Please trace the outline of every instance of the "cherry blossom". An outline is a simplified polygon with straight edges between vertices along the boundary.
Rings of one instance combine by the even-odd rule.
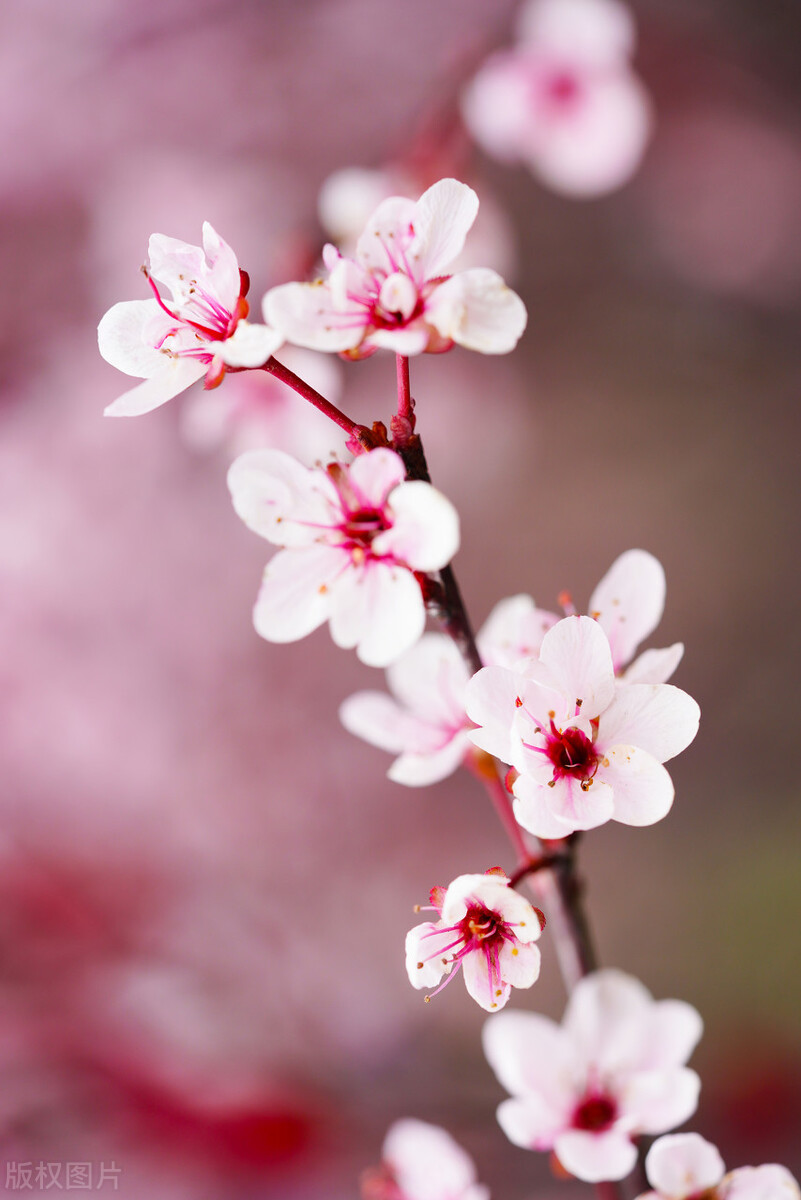
[[[777,1164],[739,1168],[726,1175],[724,1163],[716,1147],[696,1133],[680,1133],[659,1138],[646,1155],[645,1167],[648,1180],[654,1190],[644,1194],[637,1200],[690,1200],[703,1195],[707,1200],[799,1200],[799,1186],[787,1169]]]
[[[310,283],[289,283],[268,292],[264,299],[264,318],[291,343],[360,359],[383,347],[405,356],[448,350],[454,344],[493,355],[513,350],[526,325],[526,310],[521,300],[494,270],[475,268],[448,275],[447,268],[460,253],[478,210],[478,198],[471,188],[451,178],[435,182],[416,202],[399,196],[388,197],[375,209],[357,243],[354,259],[345,257],[330,243],[322,253],[329,277]]]
[[[529,0],[520,13],[517,46],[489,57],[463,95],[463,115],[471,133],[486,152],[505,161],[524,161],[541,181],[558,192],[576,196],[592,196],[612,191],[626,182],[638,166],[651,132],[651,106],[645,90],[629,66],[635,40],[634,24],[627,8],[617,0]]]
[[[586,1183],[622,1179],[633,1169],[638,1155],[633,1139],[642,1134],[661,1133],[682,1123],[695,1111],[700,1087],[698,1074],[684,1066],[703,1032],[700,1016],[692,1006],[677,1000],[655,1001],[639,981],[616,970],[603,970],[584,977],[571,994],[561,1025],[541,1015],[523,1012],[506,1012],[486,1023],[483,1038],[486,1056],[502,1085],[512,1094],[498,1109],[498,1121],[509,1139],[516,1145],[533,1150],[553,1150],[562,1167]]]
[[[207,389],[220,384],[227,367],[254,368],[263,365],[284,340],[273,328],[247,322],[249,307],[245,297],[249,284],[247,274],[241,271],[234,253],[207,221],[203,226],[203,248],[159,234],[152,234],[149,244],[150,269],[145,271],[155,299],[117,302],[104,316],[98,328],[99,349],[104,358],[121,371],[145,379],[106,408],[106,415],[121,416],[139,415],[158,407],[204,376]],[[169,289],[172,300],[163,299],[158,283]]]
[[[381,447],[357,458],[351,465],[332,463],[325,469],[307,468],[285,453],[271,449],[246,453],[234,462],[227,477],[235,509],[251,530],[282,548],[268,563],[254,613],[254,624],[260,635],[273,642],[289,642],[302,638],[328,620],[334,643],[345,648],[356,647],[359,659],[371,666],[386,666],[416,642],[424,630],[425,608],[421,589],[414,573],[438,571],[449,562],[459,545],[458,515],[449,501],[428,483],[405,480],[405,468],[398,454]]]
[[[513,785],[515,817],[524,828],[542,838],[561,838],[576,830],[593,828],[611,819],[633,825],[649,825],[663,818],[672,804],[675,789],[663,763],[687,747],[696,734],[700,715],[696,701],[672,684],[617,683],[609,641],[599,623],[589,617],[570,616],[558,622],[543,637],[539,660],[530,660],[523,673],[498,667],[485,667],[472,678],[467,689],[467,715],[480,727],[469,734],[476,745],[517,769]]]
[[[363,1200],[489,1200],[489,1189],[477,1181],[476,1168],[471,1158],[444,1129],[412,1118],[405,1118],[394,1123],[387,1132],[382,1151],[382,1164],[380,1168],[366,1172],[362,1181]]]
[[[666,585],[664,569],[654,556],[642,549],[631,549],[618,557],[592,593],[589,604],[589,615],[598,621],[609,639],[615,673],[628,683],[666,683],[683,657],[684,646],[680,642],[666,648],[648,650],[634,658],[638,647],[657,627],[664,611]]]
[[[425,922],[411,929],[406,938],[406,969],[415,988],[444,987],[462,966],[467,992],[487,1011],[496,1011],[506,1005],[512,986],[527,988],[533,985],[540,972],[540,951],[534,944],[544,926],[542,914],[512,888],[508,877],[497,867],[485,873],[459,876],[447,888],[435,887],[431,893],[431,908],[441,915],[438,923]]]

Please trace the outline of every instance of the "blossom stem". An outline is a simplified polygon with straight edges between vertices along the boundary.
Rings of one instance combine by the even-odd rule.
[[[411,396],[409,361],[408,356],[396,354],[396,365],[398,404],[396,413],[391,420],[391,427],[394,448],[399,452],[403,446],[407,445],[414,434],[415,423],[414,408],[414,402]]]
[[[355,422],[292,371],[272,356],[260,369],[272,375],[295,391],[333,421],[366,450],[373,449],[376,443],[371,431]]]

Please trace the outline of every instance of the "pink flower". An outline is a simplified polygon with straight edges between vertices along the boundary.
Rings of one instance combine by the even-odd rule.
[[[628,683],[665,683],[674,672],[683,655],[684,647],[680,642],[667,648],[649,650],[634,658],[639,645],[656,629],[664,610],[666,586],[664,569],[656,558],[645,550],[632,549],[619,556],[594,590],[589,602],[589,615],[596,619],[606,634],[610,645],[615,673]]]
[[[255,629],[269,641],[288,642],[302,638],[328,620],[334,642],[344,648],[356,647],[359,658],[370,666],[386,666],[416,642],[425,628],[425,605],[415,572],[434,572],[448,564],[459,545],[458,515],[449,501],[428,483],[406,480],[402,459],[390,449],[380,448],[358,457],[350,466],[335,462],[324,469],[309,469],[279,450],[252,451],[235,460],[227,477],[236,512],[253,531],[283,548],[268,564],[254,612]]]
[[[656,1141],[648,1152],[645,1163],[647,1178],[654,1190],[641,1196],[638,1200],[686,1200],[703,1195],[710,1200],[798,1200],[799,1188],[793,1176],[783,1167],[775,1164],[737,1169],[726,1176],[723,1161],[716,1147],[696,1133],[681,1133],[663,1137]]]
[[[512,986],[527,988],[533,985],[540,972],[540,951],[533,943],[539,938],[544,922],[542,915],[510,886],[510,881],[498,867],[485,873],[459,876],[447,888],[437,887],[431,891],[431,906],[442,918],[436,923],[425,922],[409,931],[406,940],[406,969],[415,988],[443,987],[454,976],[453,967],[462,967],[467,991],[486,1011],[494,1011],[506,1005]]]
[[[138,415],[158,407],[204,376],[206,388],[218,386],[227,367],[261,367],[284,340],[271,328],[246,322],[248,278],[240,269],[234,253],[207,221],[203,226],[203,248],[158,234],[151,235],[149,246],[150,268],[146,273],[156,298],[151,300],[118,302],[104,315],[98,328],[99,349],[104,358],[120,371],[145,379],[106,408],[106,415],[125,416]],[[164,300],[155,281],[169,288],[173,298]]]
[[[531,660],[522,673],[498,667],[485,668],[474,676],[467,688],[467,714],[479,727],[469,735],[478,746],[520,772],[513,784],[515,816],[523,827],[542,838],[561,838],[576,830],[593,828],[611,819],[633,825],[648,825],[661,819],[673,804],[674,788],[663,763],[688,746],[697,731],[700,712],[693,698],[669,684],[616,683],[612,655],[607,637],[598,622],[589,617],[570,616],[558,622],[543,637],[539,660]]]
[[[516,48],[493,55],[480,70],[463,96],[463,114],[469,130],[487,153],[504,160],[525,162],[540,180],[557,191],[576,196],[592,196],[612,191],[626,182],[638,166],[651,132],[651,107],[646,92],[628,66],[636,38],[630,13],[618,0],[532,0],[522,9]]]
[[[587,1182],[623,1179],[634,1167],[638,1153],[632,1140],[642,1134],[661,1133],[683,1122],[695,1111],[700,1085],[698,1074],[684,1066],[703,1032],[700,1016],[692,1006],[677,1000],[655,1002],[642,984],[621,972],[606,969],[583,978],[571,994],[561,1025],[541,1015],[521,1012],[505,1013],[484,1025],[484,1053],[502,1085],[512,1094],[498,1109],[498,1121],[511,1142],[526,1149],[553,1150],[565,1170]]]
[[[366,1172],[362,1182],[363,1200],[489,1200],[489,1189],[477,1182],[475,1165],[470,1157],[445,1130],[418,1120],[407,1118],[395,1122],[388,1131],[382,1150],[382,1165],[378,1170]]]
[[[445,270],[459,254],[478,211],[478,198],[471,188],[453,179],[442,179],[426,191],[417,202],[394,195],[380,203],[357,242],[355,258],[343,257],[332,244],[325,247],[323,257],[330,276],[312,283],[290,283],[271,290],[264,298],[265,319],[291,343],[361,359],[382,347],[406,356],[449,349],[454,343],[492,355],[512,351],[526,325],[526,311],[522,302],[495,271],[479,267],[448,276]]]

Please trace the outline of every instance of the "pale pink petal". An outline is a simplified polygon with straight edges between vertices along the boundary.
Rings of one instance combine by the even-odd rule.
[[[555,1139],[564,1128],[566,1119],[554,1110],[543,1097],[533,1093],[527,1093],[523,1096],[509,1099],[501,1103],[497,1110],[497,1120],[508,1139],[515,1145],[525,1149],[536,1150],[548,1150],[553,1147]]]
[[[283,342],[283,336],[269,326],[240,321],[233,335],[220,344],[219,351],[224,362],[229,366],[249,368],[256,368],[264,365]]]
[[[657,684],[667,682],[674,673],[684,654],[684,643],[675,643],[668,648],[647,650],[637,657],[624,672],[622,676],[622,681],[628,683],[646,683]]]
[[[383,509],[390,492],[405,480],[405,468],[402,460],[398,454],[386,448],[379,448],[356,457],[348,470],[348,480],[357,493],[360,504],[366,508]]]
[[[618,0],[529,0],[521,9],[517,30],[518,40],[551,55],[564,58],[568,61],[601,65],[614,64],[632,56],[635,44],[635,32],[633,20],[627,7]]]
[[[98,325],[98,344],[101,356],[113,366],[127,374],[138,377],[148,378],[163,371],[167,355],[156,347],[176,324],[163,311],[155,300],[121,301],[106,312]]]
[[[513,789],[516,800],[514,808],[516,818],[523,827],[537,836],[545,838],[564,837],[571,832],[596,828],[612,818],[614,810],[613,792],[610,786],[596,775],[584,791],[579,781],[568,777],[557,779],[552,788],[547,782],[540,782],[523,773],[514,782]]]
[[[478,646],[486,665],[501,666],[514,670],[528,659],[539,655],[544,634],[560,619],[554,614],[537,608],[529,595],[520,594],[500,601],[492,610],[478,634]]]
[[[776,1164],[767,1164],[759,1167],[744,1167],[733,1171],[724,1182],[720,1190],[724,1200],[798,1200],[800,1187],[790,1172],[783,1166]]]
[[[515,1010],[486,1023],[482,1035],[485,1056],[502,1086],[514,1096],[529,1097],[535,1102],[539,1096],[541,1113],[550,1113],[547,1124],[549,1128],[565,1128],[585,1083],[585,1075],[571,1040],[557,1023],[539,1014]]]
[[[388,776],[392,781],[408,786],[425,786],[438,782],[451,774],[460,766],[471,747],[466,731],[461,731],[452,736],[438,749],[425,753],[417,753],[405,752],[398,757],[388,771]]]
[[[697,732],[700,718],[700,710],[695,700],[683,691],[670,684],[625,684],[617,685],[614,699],[600,718],[596,746],[601,753],[616,745],[633,745],[645,750],[660,762],[667,761],[682,751],[691,743]]]
[[[505,1006],[511,993],[511,988],[508,982],[498,978],[497,971],[490,966],[487,955],[481,950],[477,949],[466,955],[462,962],[462,968],[466,987],[469,994],[485,1011],[496,1012]]]
[[[530,126],[533,116],[530,100],[530,85],[525,68],[520,56],[513,52],[501,52],[489,58],[462,95],[462,113],[468,129],[477,143],[491,155],[503,161],[514,161],[519,157],[521,149],[532,137]]]
[[[561,817],[553,808],[551,801],[551,789],[544,783],[540,784],[528,776],[520,775],[513,786],[514,797],[513,808],[515,818],[522,828],[538,837],[549,839],[562,839],[576,830],[570,819]]]
[[[188,298],[188,289],[192,280],[200,280],[207,270],[205,255],[201,247],[161,234],[155,233],[150,236],[148,250],[151,274],[155,279],[169,288],[175,298],[182,303]]]
[[[208,261],[207,280],[212,284],[214,293],[228,311],[233,313],[241,291],[241,277],[237,258],[230,246],[219,236],[209,222],[204,222],[202,228],[202,239],[204,252]]]
[[[526,156],[533,172],[557,192],[580,197],[596,196],[610,192],[625,184],[639,165],[651,133],[651,105],[646,91],[634,75],[621,69],[618,73],[582,79],[579,85],[583,92],[567,114],[549,121]]]
[[[491,667],[480,670],[471,680],[466,691],[466,713],[480,727],[470,732],[471,740],[478,746],[507,764],[511,764],[519,756],[520,740],[514,730],[516,703],[521,697],[521,683],[524,682],[519,674],[501,667]]]
[[[664,1197],[674,1200],[684,1200],[692,1194],[704,1192],[717,1186],[725,1173],[725,1165],[716,1147],[696,1133],[682,1133],[662,1137],[653,1144],[646,1157],[645,1166],[648,1182]]]
[[[696,1111],[700,1089],[700,1079],[696,1072],[688,1068],[678,1068],[671,1070],[658,1070],[637,1073],[626,1079],[618,1090],[621,1118],[630,1123],[631,1128],[643,1133],[654,1134],[663,1133],[684,1123]]]
[[[597,622],[588,617],[571,616],[557,622],[544,636],[539,659],[548,670],[552,683],[565,697],[572,716],[574,705],[582,717],[592,718],[603,712],[615,696],[615,680],[611,654],[607,638]]]
[[[371,666],[386,666],[410,648],[421,636],[425,623],[425,610],[419,585],[413,574],[405,568],[373,560],[365,563],[363,569],[349,569],[338,579],[332,599],[331,634],[336,644],[344,648],[356,647],[359,660]]]
[[[411,254],[416,278],[429,279],[442,275],[463,249],[466,236],[475,221],[479,206],[478,196],[470,187],[452,178],[446,178],[438,181],[423,194],[415,206],[413,220],[416,236],[411,249]]]
[[[519,988],[527,988],[532,986],[539,976],[541,963],[541,955],[538,947],[531,943],[516,946],[509,942],[505,942],[500,951],[499,958],[501,976],[509,985]]]
[[[324,181],[318,194],[317,209],[320,223],[330,236],[340,241],[350,241],[358,237],[372,214],[391,189],[388,186],[388,173],[382,170],[354,167],[335,171]]]
[[[365,338],[364,345],[379,349],[385,349],[407,357],[411,357],[425,352],[431,339],[431,330],[421,321],[408,327],[395,330],[389,329],[376,329]]]
[[[570,997],[563,1020],[563,1027],[586,1062],[595,1064],[602,1073],[620,1070],[622,1065],[630,1065],[633,1046],[637,1051],[641,1045],[640,1031],[643,1025],[648,1022],[654,1001],[647,989],[636,979],[617,970],[607,969],[589,974],[577,984]]]
[[[286,546],[304,546],[319,540],[342,514],[336,490],[325,472],[306,467],[290,455],[275,449],[261,449],[247,452],[236,459],[229,469],[227,480],[235,510],[249,529],[275,544]]]
[[[266,323],[280,332],[285,339],[299,346],[326,352],[340,352],[355,348],[362,341],[366,328],[365,310],[354,307],[353,312],[341,312],[335,306],[327,282],[318,281],[311,283],[292,282],[272,289],[263,298],[263,312]]]
[[[618,745],[606,751],[604,759],[596,778],[611,787],[613,800],[613,818],[622,823],[634,826],[647,826],[661,820],[671,808],[674,796],[674,786],[666,769],[651,755],[637,747]]]
[[[193,358],[175,357],[162,355],[163,366],[160,371],[133,388],[125,392],[104,410],[106,416],[136,416],[153,410],[188,388],[206,373],[207,365]]]
[[[342,568],[343,560],[342,551],[322,544],[279,551],[267,565],[254,610],[254,624],[258,633],[267,640],[280,643],[291,642],[307,635],[328,619],[331,607],[330,586]]]
[[[526,326],[527,312],[522,300],[495,271],[488,268],[473,268],[453,276],[434,290],[426,305],[426,318],[442,336],[468,349],[487,354],[505,354],[514,349]]]
[[[442,493],[426,482],[414,480],[402,484],[393,491],[389,499],[389,508],[394,520],[392,527],[376,536],[373,542],[374,553],[389,554],[418,571],[438,570],[449,563],[459,548],[459,518],[456,509]],[[352,471],[363,459],[357,458]]]
[[[410,930],[406,937],[406,968],[410,981],[415,988],[419,989],[436,987],[445,974],[449,973],[452,968],[454,934],[452,931],[442,932],[439,927],[441,923],[424,922]]]
[[[648,1031],[638,1060],[643,1069],[683,1066],[690,1057],[703,1033],[703,1022],[696,1009],[684,1001],[670,999],[657,1002],[651,1011]]]
[[[387,1134],[382,1151],[382,1159],[391,1169],[401,1194],[407,1200],[488,1200],[487,1190],[476,1183],[476,1169],[470,1157],[443,1129],[414,1119],[404,1119],[394,1123]]]
[[[554,1151],[562,1166],[571,1174],[582,1181],[592,1183],[623,1179],[633,1170],[637,1160],[637,1147],[620,1131],[611,1129],[603,1133],[593,1133],[581,1130],[571,1129],[557,1135],[554,1145]]]
[[[424,720],[441,728],[466,725],[465,693],[470,674],[454,641],[445,633],[427,633],[408,652],[387,669],[387,681],[390,689],[401,704]]]
[[[393,196],[382,201],[369,219],[357,243],[356,258],[360,266],[367,270],[391,273],[406,265],[403,259],[404,248],[411,239],[416,210],[416,203],[408,198]]]
[[[609,640],[616,672],[631,660],[639,644],[653,632],[663,615],[666,588],[665,573],[659,561],[647,551],[634,549],[626,552],[617,559],[595,589],[590,599],[589,614],[598,620]]]
[[[440,749],[442,742],[442,731],[407,711],[385,693],[374,691],[363,691],[352,695],[340,705],[339,715],[343,725],[350,733],[363,739],[372,745],[394,754],[407,753],[427,755]]]

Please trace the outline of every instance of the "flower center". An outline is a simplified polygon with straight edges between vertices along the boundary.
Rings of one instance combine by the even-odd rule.
[[[544,85],[545,96],[550,103],[557,107],[569,107],[578,99],[580,88],[577,78],[570,71],[562,69],[554,72],[546,78]]]
[[[391,527],[385,516],[380,510],[363,508],[350,513],[342,528],[344,535],[352,542],[367,548],[379,533]]]
[[[488,949],[497,944],[502,943],[508,938],[503,920],[494,912],[478,905],[472,905],[461,922],[462,934],[466,947]]]
[[[616,1100],[604,1093],[591,1093],[586,1096],[574,1111],[572,1119],[572,1127],[581,1130],[598,1133],[604,1132],[613,1126],[617,1117],[618,1110]]]
[[[551,729],[547,739],[546,752],[554,768],[554,780],[568,776],[584,781],[590,781],[597,771],[598,757],[591,741],[579,728],[569,727],[559,732],[551,719]]]

